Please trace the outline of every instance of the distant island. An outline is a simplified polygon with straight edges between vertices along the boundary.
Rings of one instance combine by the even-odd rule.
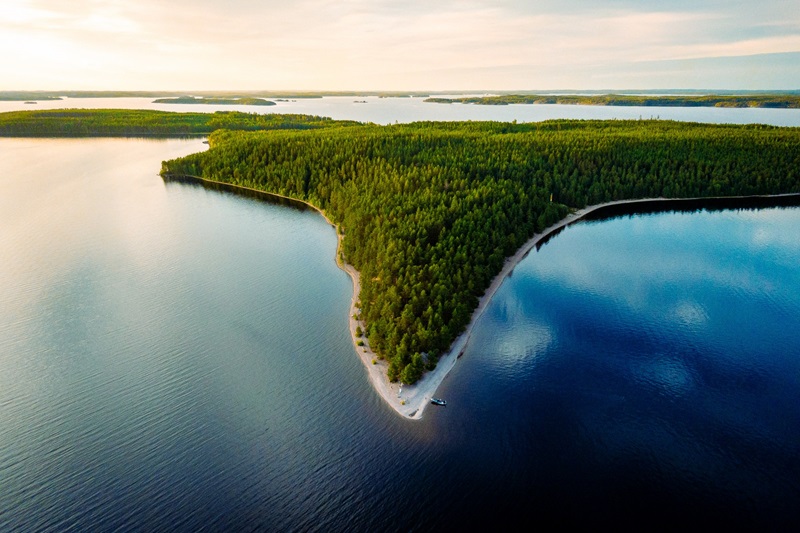
[[[451,104],[456,103],[465,104],[492,105],[529,104],[590,105],[605,106],[713,107],[744,108],[771,108],[796,109],[800,108],[800,95],[788,94],[717,95],[660,96],[652,95],[551,95],[506,95],[461,97],[453,98],[433,97],[423,100],[428,103]]]
[[[183,97],[165,98],[155,99],[152,103],[165,104],[178,104],[223,105],[239,105],[262,106],[273,106],[278,105],[274,102],[260,98],[249,97],[237,98],[221,98],[203,97],[181,96]]]
[[[336,126],[341,127],[359,124],[351,121],[336,121],[329,118],[309,115],[287,114],[264,114],[229,111],[218,111],[214,113],[179,113],[151,110],[109,109],[56,109],[52,110],[20,111],[0,113],[0,137],[139,137],[148,136],[171,137],[206,136],[219,129],[252,131],[278,129],[311,129]]]

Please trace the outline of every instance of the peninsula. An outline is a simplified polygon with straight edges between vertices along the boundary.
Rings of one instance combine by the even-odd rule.
[[[433,392],[468,343],[471,328],[506,275],[527,252],[549,234],[587,214],[587,207],[647,198],[700,198],[800,193],[800,129],[757,125],[720,125],[657,121],[552,121],[524,124],[489,122],[428,122],[383,126],[300,115],[265,115],[225,112],[210,114],[120,110],[54,110],[0,113],[0,136],[46,136],[209,135],[210,150],[161,164],[164,178],[193,179],[214,187],[287,199],[315,207],[335,226],[339,239],[338,262],[354,280],[349,324],[354,344],[375,386],[389,405],[405,416],[419,419]]]

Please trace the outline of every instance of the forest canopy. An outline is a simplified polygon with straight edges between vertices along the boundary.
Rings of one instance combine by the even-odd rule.
[[[342,254],[361,274],[360,312],[370,347],[389,362],[389,378],[413,384],[464,329],[480,298],[507,258],[532,235],[567,215],[569,209],[607,201],[651,197],[702,197],[800,192],[800,129],[750,125],[714,125],[657,121],[555,121],[527,124],[460,122],[423,122],[403,125],[334,127],[304,131],[279,130],[259,132],[216,131],[210,138],[211,150],[163,163],[162,176],[190,175],[271,192],[310,202],[325,212],[343,234]]]

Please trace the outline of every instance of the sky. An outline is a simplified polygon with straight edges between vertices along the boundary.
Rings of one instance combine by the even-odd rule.
[[[434,91],[461,90],[656,89],[800,89],[800,3],[796,0],[610,0],[451,0],[1,0],[0,15],[0,90],[405,90]]]

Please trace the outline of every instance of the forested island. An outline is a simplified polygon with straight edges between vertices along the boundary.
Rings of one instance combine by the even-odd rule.
[[[430,103],[450,104],[454,103],[486,105],[532,104],[587,105],[606,106],[712,107],[746,108],[750,107],[763,108],[800,108],[800,95],[788,94],[716,95],[661,96],[646,95],[513,95],[479,96],[452,98],[432,97],[423,101]]]
[[[102,109],[59,109],[57,110],[23,111],[0,113],[0,137],[92,137],[115,136],[163,136],[168,137],[205,136],[219,129],[252,131],[278,129],[310,129],[336,126],[340,127],[360,125],[356,122],[333,120],[329,118],[310,115],[284,114],[263,114],[219,111],[214,113],[178,113],[148,110]]]
[[[57,101],[63,99],[59,96],[35,91],[0,91],[0,101],[26,101],[24,103],[42,101]]]
[[[659,121],[553,121],[529,124],[487,123],[417,123],[404,125],[331,127],[309,131],[217,132],[210,136],[210,151],[163,163],[163,177],[192,176],[283,195],[310,203],[323,211],[343,235],[341,257],[361,272],[360,318],[369,347],[388,362],[388,379],[414,384],[467,325],[480,297],[503,266],[504,260],[537,232],[564,217],[573,208],[615,200],[663,197],[671,198],[800,193],[800,129],[752,125],[713,125]]]
[[[222,98],[204,97],[183,96],[171,98],[160,98],[153,101],[153,103],[166,104],[208,105],[241,105],[264,106],[273,106],[277,105],[275,102],[261,98],[248,97],[236,98]]]

